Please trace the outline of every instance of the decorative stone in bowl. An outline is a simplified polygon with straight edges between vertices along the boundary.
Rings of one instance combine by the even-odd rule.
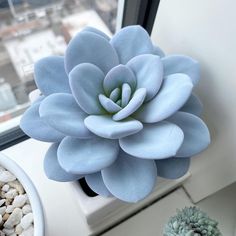
[[[112,39],[97,29],[90,27],[86,28],[70,41],[64,57],[52,56],[42,59],[35,64],[35,81],[42,94],[25,113],[21,121],[21,127],[26,134],[39,140],[53,143],[46,154],[44,164],[45,174],[51,179],[58,181],[73,181],[84,178],[91,189],[98,194],[107,197],[112,196],[126,202],[137,202],[147,197],[152,191],[156,185],[158,177],[163,177],[169,179],[176,179],[186,174],[190,164],[190,158],[205,149],[210,144],[210,135],[207,127],[199,116],[202,109],[202,105],[197,96],[192,93],[193,88],[199,81],[199,65],[197,61],[187,56],[179,55],[173,55],[165,56],[161,49],[153,45],[147,32],[141,26],[128,26],[116,33]]]
[[[0,236],[13,235],[44,236],[44,220],[43,211],[40,199],[36,190],[32,182],[20,166],[19,166],[12,160],[1,154],[0,155],[0,191],[1,189],[0,198]]]

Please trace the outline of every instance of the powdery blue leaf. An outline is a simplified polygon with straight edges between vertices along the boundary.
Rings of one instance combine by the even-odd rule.
[[[140,55],[130,60],[127,64],[127,66],[131,68],[135,75],[137,80],[137,88],[146,88],[147,92],[146,96],[145,101],[149,101],[150,100],[156,95],[160,88],[163,80],[163,65],[159,56],[148,54],[150,55],[145,54],[147,55]]]
[[[32,101],[31,104],[32,105],[36,104],[37,103],[41,103],[41,100],[42,102],[45,98],[45,96],[44,95],[40,95],[36,98],[34,98],[36,99]]]
[[[203,105],[197,96],[192,93],[188,100],[187,101],[184,105],[180,110],[181,111],[193,114],[197,116],[200,116],[201,114],[203,109]]]
[[[109,41],[110,39],[108,35],[107,35],[103,32],[95,28],[90,26],[86,26],[83,30],[84,33],[85,31],[97,34],[99,36],[100,36]]]
[[[145,99],[146,94],[146,90],[145,88],[141,88],[137,90],[136,90],[133,96],[129,102],[126,107],[125,107],[121,110],[116,113],[112,118],[113,120],[118,121],[122,120],[126,118],[135,112],[143,103]]]
[[[85,179],[89,187],[96,193],[102,196],[107,197],[112,196],[111,194],[105,185],[102,178],[101,172],[97,172],[97,173],[90,174],[85,176]]]
[[[150,124],[144,125],[143,130],[138,133],[134,135],[119,139],[120,146],[125,152],[133,156],[146,159],[163,159],[175,156],[181,145],[184,139],[184,135],[181,129],[177,125],[164,121],[154,124]]]
[[[82,31],[75,36],[69,43],[65,55],[65,64],[66,72],[69,74],[72,69],[79,64],[84,63],[90,63],[95,65],[98,67],[106,74],[110,69],[119,64],[119,60],[115,50],[105,38],[101,36],[91,32],[86,31]]]
[[[50,126],[40,118],[39,114],[39,110],[40,102],[33,103],[26,111],[21,119],[20,123],[20,127],[24,132],[25,133],[32,138],[42,141],[47,142],[58,142],[62,140],[65,136],[64,134],[56,130]]]
[[[182,73],[186,74],[191,78],[193,85],[196,85],[198,82],[200,78],[200,70],[199,63],[195,60],[190,57],[182,55],[171,55],[169,56],[163,57],[162,60],[164,67],[164,74],[165,76],[177,73]]]
[[[193,86],[191,80],[188,75],[182,74],[173,74],[168,76],[164,79],[163,84],[160,90],[156,96],[150,101],[142,105],[140,109],[133,115],[134,118],[146,123],[154,123],[158,122],[167,118],[173,114],[181,108],[186,102],[191,94]]]
[[[153,54],[161,57],[161,58],[165,56],[165,54],[161,48],[157,46],[154,46],[153,53]]]
[[[112,164],[116,159],[118,155],[119,150],[119,146],[116,140],[108,140],[96,137],[89,139],[78,139],[70,137],[65,137],[62,141],[59,146],[57,154],[58,154],[58,160],[60,165],[66,172],[74,174],[88,174],[97,172],[106,167]]]
[[[117,101],[119,98],[121,93],[121,89],[120,88],[116,88],[111,92],[109,97],[112,101],[117,102]]]
[[[121,151],[116,161],[110,166],[106,168],[101,171],[104,183],[113,196],[121,200],[128,202],[137,202],[143,199],[151,193],[156,184],[157,176],[157,172],[155,162],[152,160],[145,160],[132,157],[125,153]]]
[[[130,86],[128,85],[130,84],[124,83],[122,86],[122,91],[121,102],[121,106],[124,107],[129,103],[131,96],[132,91]]]
[[[158,176],[169,179],[177,179],[185,175],[187,172],[189,168],[190,164],[190,158],[172,158],[174,157],[166,159],[160,160],[156,160],[156,163]]]
[[[180,127],[184,133],[184,140],[181,146],[176,155],[178,157],[187,157],[195,155],[207,148],[210,143],[210,134],[208,129],[204,122],[198,117],[192,114],[184,112],[178,112],[168,119],[168,121],[173,123]]]
[[[74,181],[79,179],[83,177],[84,176],[78,175],[76,175],[68,173],[64,170],[61,167],[58,162],[57,152],[58,146],[58,145],[59,144],[55,143],[51,145],[46,154],[44,160],[44,170],[47,177],[52,180],[62,182]]]
[[[151,54],[153,51],[153,46],[150,38],[148,34],[141,26],[135,25],[133,26],[129,26],[122,29],[117,33],[113,37],[110,42],[111,44],[115,49],[117,53],[119,58],[119,62],[122,64],[126,64],[130,59],[141,54]]]
[[[49,125],[60,132],[68,136],[72,136],[82,138],[89,138],[94,136],[86,127],[84,124],[84,119],[88,116],[79,106],[76,102],[74,98],[71,94],[55,93],[45,98],[42,102],[39,108],[40,117]]]
[[[98,97],[99,94],[103,93],[103,85],[102,87],[104,77],[105,77],[104,73],[96,66],[88,63],[84,63],[77,66],[70,72],[69,76],[69,80],[72,92],[72,93],[80,107],[87,113],[90,114],[100,114],[104,113],[104,110],[100,104]]]
[[[120,98],[116,103],[117,105],[121,106],[122,104],[122,102]]]
[[[116,122],[111,118],[112,117],[107,115],[101,116],[89,115],[85,120],[85,125],[90,131],[99,136],[104,138],[111,139],[116,139],[124,137],[131,135],[140,131],[143,127],[142,123],[134,119],[130,118],[128,118],[124,120]]]
[[[121,87],[124,83],[128,83],[133,91],[136,87],[136,79],[134,74],[127,66],[123,65],[118,65],[110,70],[106,76],[103,83],[104,90],[108,96],[115,88]]]
[[[99,100],[101,104],[106,111],[110,113],[114,113],[120,111],[122,108],[114,102],[109,98],[108,99],[105,95],[101,94],[99,96]]]
[[[35,63],[34,68],[34,73],[35,81],[37,86],[44,95],[49,95],[53,93],[71,93],[68,76],[67,75],[65,71],[64,64],[64,57],[58,56],[50,56],[41,59]]]

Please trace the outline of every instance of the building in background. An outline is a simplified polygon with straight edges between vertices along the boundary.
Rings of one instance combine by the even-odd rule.
[[[18,125],[21,115],[29,105],[28,94],[36,88],[33,78],[33,73],[34,63],[41,58],[50,55],[63,55],[67,44],[74,35],[86,26],[92,26],[101,30],[110,35],[115,32],[117,8],[117,0],[44,0],[40,1],[36,0],[2,0],[0,3],[0,76],[1,80],[0,87],[0,133],[4,132]]]

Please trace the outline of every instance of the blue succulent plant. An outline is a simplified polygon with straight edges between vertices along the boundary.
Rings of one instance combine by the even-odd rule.
[[[187,172],[190,162],[190,157],[197,154],[206,148],[210,141],[210,135],[207,127],[199,117],[202,109],[201,101],[191,92],[199,80],[199,63],[188,56],[178,55],[165,56],[161,49],[153,45],[147,32],[141,26],[129,26],[122,29],[111,38],[95,28],[87,27],[71,40],[63,57],[57,56],[51,56],[42,59],[35,64],[35,81],[42,94],[24,114],[20,126],[27,135],[39,140],[53,143],[46,154],[44,164],[45,174],[51,179],[58,181],[73,181],[83,177],[91,189],[102,196],[113,196],[126,202],[136,202],[149,195],[156,184],[158,176],[171,179],[179,178]]]

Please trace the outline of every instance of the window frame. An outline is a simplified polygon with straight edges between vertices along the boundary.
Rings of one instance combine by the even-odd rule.
[[[29,137],[21,130],[19,126],[17,126],[0,134],[0,151],[1,151],[16,144],[28,139]]]
[[[160,0],[135,0],[137,1],[129,0],[125,0],[124,5],[123,13],[122,26],[123,27],[130,25],[134,25],[136,24],[140,25],[144,28],[145,28],[148,33],[151,34],[154,23],[158,9],[160,2]]]

